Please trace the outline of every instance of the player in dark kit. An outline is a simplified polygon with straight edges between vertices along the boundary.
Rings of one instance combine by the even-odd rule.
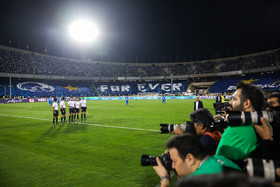
[[[54,98],[54,102],[52,103],[53,111],[53,124],[55,127],[58,123],[58,114],[59,116],[58,107],[57,98]],[[56,124],[55,122],[56,120]]]

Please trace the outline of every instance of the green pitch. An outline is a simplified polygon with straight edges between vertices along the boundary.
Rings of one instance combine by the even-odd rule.
[[[86,123],[79,122],[69,125],[52,127],[52,110],[47,103],[31,103],[9,104],[1,105],[0,112],[0,186],[113,186],[155,186],[160,182],[152,167],[144,167],[140,165],[140,158],[142,154],[157,155],[161,155],[165,150],[165,144],[171,135],[169,134],[160,134],[160,123],[183,123],[189,119],[189,115],[193,110],[193,104],[194,100],[167,100],[167,104],[161,104],[161,100],[130,100],[127,108],[124,101],[88,101],[88,111]],[[214,100],[202,100],[205,108],[208,108],[214,114],[213,105]]]

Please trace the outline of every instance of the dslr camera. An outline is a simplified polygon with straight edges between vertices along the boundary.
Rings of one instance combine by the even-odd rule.
[[[141,165],[144,166],[157,166],[156,156],[152,156],[143,154],[141,157]],[[172,161],[170,157],[170,154],[163,154],[161,155],[163,156],[159,157],[161,162],[166,169],[167,171],[171,171],[172,169]]]
[[[161,134],[168,133],[170,133],[178,129],[178,127],[179,125],[183,132],[186,132],[195,133],[195,129],[194,124],[190,121],[186,121],[185,124],[160,124],[161,127],[160,131],[161,129]]]

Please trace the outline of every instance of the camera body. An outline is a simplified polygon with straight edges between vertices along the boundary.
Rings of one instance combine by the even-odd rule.
[[[141,157],[141,165],[144,166],[157,166],[156,156],[152,156],[143,154]],[[170,157],[170,154],[163,154],[161,155],[163,156],[159,157],[161,162],[166,169],[167,171],[171,171],[172,169],[172,161]]]
[[[178,129],[178,127],[179,125],[183,132],[186,132],[195,133],[195,129],[194,124],[190,121],[186,121],[185,124],[160,124],[161,128],[161,130],[160,128],[162,134],[166,133],[170,133]]]
[[[215,102],[217,103],[213,103],[214,111],[215,109],[216,114],[224,113],[225,105],[225,103],[219,102]]]
[[[266,179],[270,181],[279,182],[280,180],[280,179],[276,174],[275,169],[276,171],[276,168],[280,167],[280,160],[270,160],[262,159],[248,158],[244,161],[245,163],[245,167],[242,169],[247,172],[250,177],[256,176],[265,178]]]

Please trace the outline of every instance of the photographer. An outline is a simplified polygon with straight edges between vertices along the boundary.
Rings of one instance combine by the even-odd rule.
[[[259,144],[255,151],[252,153],[251,157],[255,158],[270,159],[279,159],[280,157],[280,147],[279,143],[273,140],[272,135],[272,130],[269,124],[268,125],[266,121],[262,116],[261,120],[262,126],[255,124],[254,126],[255,130],[257,133],[261,138],[262,139]],[[275,133],[274,136],[276,136]]]
[[[200,138],[200,141],[203,146],[203,147],[208,154],[214,155],[216,151],[218,145],[221,138],[220,134],[215,131],[216,130],[211,130],[209,127],[214,121],[213,117],[211,113],[208,109],[204,108],[193,111],[190,115],[190,118],[194,126],[196,135]],[[178,125],[176,130],[175,130],[170,133],[175,134],[183,134],[183,132],[179,125]]]
[[[181,135],[177,135],[170,138],[166,145],[169,150],[171,161],[172,159],[172,167],[175,171],[178,177],[182,177],[200,175],[212,174],[221,173],[227,171],[240,171],[240,168],[234,163],[228,159],[223,156],[207,156],[207,155],[199,140],[198,140],[196,136],[190,133],[186,133]],[[168,172],[161,162],[159,157],[155,158],[158,166],[152,166],[158,175],[161,179],[161,186],[170,186],[170,181]]]
[[[213,155],[215,154],[217,147],[221,138],[221,136],[214,130],[210,129],[210,127],[209,126],[215,122],[211,113],[208,109],[204,108],[205,109],[199,109],[195,111],[190,114],[190,118],[194,125],[196,133],[200,138],[200,141],[204,148],[207,153]]]
[[[280,107],[280,93],[276,92],[274,93],[273,93],[270,95],[269,96],[267,102],[271,105],[269,106],[276,107]]]
[[[249,125],[244,125],[240,124],[240,126],[231,127],[231,126],[227,127],[223,134],[217,149],[216,155],[223,155],[230,159],[235,160],[239,160],[244,159],[250,155],[256,148],[258,144],[257,137],[256,133],[254,129],[253,124]],[[229,103],[231,106],[232,111],[260,111],[264,104],[264,95],[262,90],[258,87],[252,84],[247,84],[243,82],[239,82],[237,85],[236,90],[230,102]]]

